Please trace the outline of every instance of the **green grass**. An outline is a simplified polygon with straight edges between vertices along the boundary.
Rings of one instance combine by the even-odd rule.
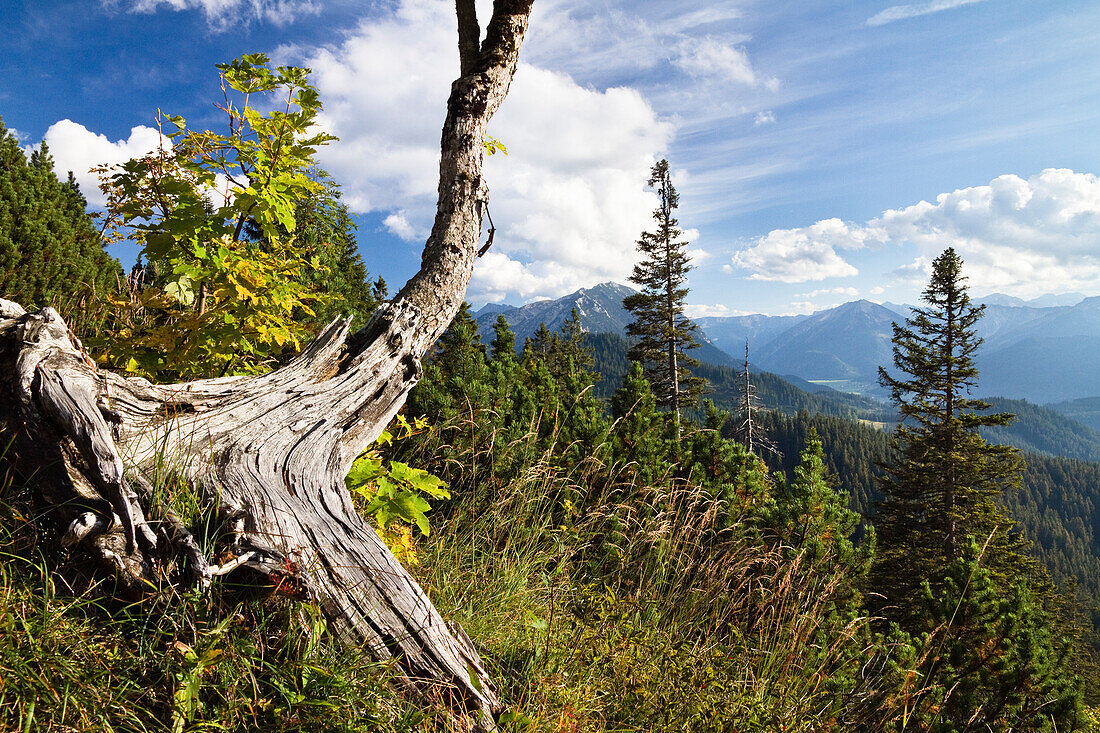
[[[913,661],[872,640],[866,620],[832,614],[845,569],[813,567],[805,552],[767,542],[751,516],[752,497],[719,500],[700,487],[679,480],[646,487],[627,481],[624,467],[602,465],[597,458],[559,466],[560,445],[537,448],[532,435],[525,466],[513,481],[490,481],[484,458],[450,445],[453,500],[433,511],[431,537],[417,539],[420,564],[413,569],[444,617],[458,621],[476,643],[507,707],[502,730],[556,732],[905,730],[903,718],[913,694],[904,679]],[[25,489],[9,479],[0,483],[0,730],[23,731],[451,731],[446,717],[393,691],[388,667],[331,644],[317,609],[272,592],[264,583],[219,582],[210,594],[175,594],[128,605],[113,599],[110,586],[63,554]]]

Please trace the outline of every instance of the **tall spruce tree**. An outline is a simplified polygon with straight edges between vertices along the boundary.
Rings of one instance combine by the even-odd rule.
[[[668,161],[663,159],[652,167],[648,186],[656,188],[660,203],[653,213],[657,230],[641,234],[636,247],[644,257],[634,268],[630,281],[641,287],[641,291],[624,299],[623,306],[634,315],[634,320],[627,328],[627,334],[636,339],[629,352],[629,358],[642,364],[659,406],[667,408],[672,416],[674,441],[679,444],[681,409],[695,404],[704,387],[704,380],[691,375],[690,369],[699,363],[684,352],[698,347],[695,337],[698,328],[684,313],[684,301],[689,290],[686,286],[686,274],[691,268],[686,250],[687,242],[681,239],[683,233],[672,213],[678,207],[679,195],[671,181]]]
[[[74,329],[81,331],[92,326],[91,321],[99,309],[89,307],[93,301],[116,288],[121,271],[119,263],[105,252],[98,231],[85,210],[86,202],[71,175],[64,182],[55,175],[52,159],[44,142],[28,159],[15,137],[0,123],[0,297],[16,301],[25,306],[52,306],[60,311]]]
[[[1014,417],[1008,413],[978,414],[990,404],[969,396],[979,377],[973,358],[981,342],[974,329],[985,308],[971,304],[960,259],[951,247],[934,261],[930,283],[923,293],[924,308],[916,308],[904,327],[894,323],[894,366],[904,374],[896,378],[880,367],[880,382],[890,390],[893,401],[903,418],[892,439],[893,458],[879,484],[883,497],[874,522],[881,542],[876,565],[876,585],[903,617],[914,611],[922,581],[928,580],[938,593],[945,566],[960,559],[970,536],[983,543],[992,535],[987,556],[993,569],[1009,575],[1025,564],[1021,555],[1022,541],[1011,529],[1013,524],[993,501],[1008,488],[1019,487],[1022,465],[1017,449],[987,443],[979,434],[980,427],[1006,424]]]

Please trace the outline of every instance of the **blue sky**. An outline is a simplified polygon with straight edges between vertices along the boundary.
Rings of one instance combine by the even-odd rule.
[[[681,194],[680,219],[695,255],[690,301],[695,315],[808,312],[857,298],[913,302],[927,278],[927,263],[948,245],[963,253],[974,293],[1003,292],[1026,298],[1069,290],[1100,295],[1100,179],[1100,4],[1016,0],[918,0],[914,2],[685,2],[681,0],[539,0],[512,93],[490,129],[511,151],[487,162],[496,243],[476,269],[469,300],[522,303],[629,276],[637,234],[648,225],[655,200],[644,186],[650,164],[668,156]],[[360,246],[369,269],[397,285],[414,272],[433,211],[438,139],[447,91],[457,69],[453,9],[445,0],[334,1],[306,0],[7,0],[0,10],[0,117],[30,145],[46,138],[61,170],[74,169],[93,204],[97,195],[86,168],[94,163],[119,162],[154,145],[156,109],[186,116],[192,125],[218,125],[216,63],[256,50],[313,70],[326,105],[325,125],[342,138],[321,155],[358,217]]]

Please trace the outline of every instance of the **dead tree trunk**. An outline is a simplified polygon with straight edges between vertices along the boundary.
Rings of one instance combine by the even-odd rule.
[[[138,597],[179,578],[170,568],[184,566],[201,584],[244,565],[274,575],[320,605],[342,639],[361,644],[377,659],[396,658],[404,683],[491,727],[500,707],[497,691],[467,635],[442,619],[427,597],[355,510],[342,481],[351,464],[393,418],[421,374],[420,361],[457,313],[472,272],[487,192],[481,173],[486,125],[508,93],[533,0],[496,0],[484,41],[479,44],[473,0],[457,0],[462,75],[453,85],[442,135],[438,209],[419,273],[357,333],[348,335],[349,320],[335,321],[295,360],[271,374],[160,385],[99,370],[53,309],[28,314],[16,303],[0,300],[0,429],[12,462],[33,484],[64,527],[64,542],[90,555],[113,573],[122,592]],[[155,504],[154,475],[188,480],[224,518],[227,559],[220,566],[208,563],[193,537],[171,512]]]

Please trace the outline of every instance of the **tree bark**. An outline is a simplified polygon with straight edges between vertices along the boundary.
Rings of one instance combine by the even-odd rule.
[[[207,586],[213,577],[247,566],[276,577],[283,586],[319,604],[342,641],[360,644],[376,659],[396,659],[402,682],[488,729],[501,708],[496,688],[471,641],[460,628],[446,623],[417,584],[355,510],[342,480],[352,463],[394,417],[421,374],[420,361],[449,324],[462,303],[475,258],[487,190],[482,178],[483,142],[488,122],[508,93],[533,0],[496,0],[484,43],[472,48],[462,0],[455,0],[461,23],[462,76],[453,83],[441,141],[439,197],[433,230],[425,246],[420,271],[359,332],[349,335],[350,319],[334,321],[292,362],[270,374],[159,385],[98,370],[57,313],[49,308],[31,314],[15,303],[0,300],[0,435],[11,443],[7,458],[39,492],[64,529],[63,543],[91,556],[112,573],[122,594],[139,597],[188,576]],[[219,513],[223,526],[218,551],[229,559],[215,566],[180,520],[156,501],[157,483],[168,477],[190,482]]]

